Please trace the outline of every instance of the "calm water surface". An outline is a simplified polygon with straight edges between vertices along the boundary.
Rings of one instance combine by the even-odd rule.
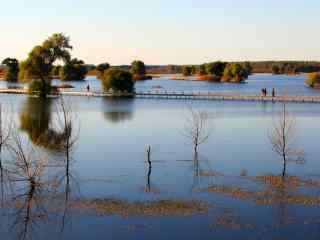
[[[225,83],[221,84],[211,83],[203,81],[170,80],[171,76],[163,76],[150,81],[140,81],[135,84],[136,91],[173,91],[196,92],[212,92],[228,94],[260,95],[262,88],[267,88],[270,94],[273,88],[275,88],[276,94],[287,95],[320,95],[320,91],[307,87],[304,83],[307,75],[288,76],[284,75],[256,74],[252,74],[244,84],[231,84]],[[88,83],[93,91],[101,91],[101,82],[95,77],[87,77],[85,81],[73,81],[67,82],[76,87],[73,89],[85,91]],[[0,82],[0,87],[8,87],[7,82]],[[58,79],[52,82],[57,85],[61,83]],[[9,84],[9,86],[13,86],[18,84]]]
[[[49,166],[38,179],[42,184],[37,184],[34,191],[30,191],[30,185],[18,183],[10,184],[12,178],[4,181],[3,188],[0,232],[3,239],[181,239],[319,239],[320,232],[319,201],[320,179],[319,168],[320,107],[315,104],[290,104],[287,109],[295,116],[297,126],[294,147],[305,152],[305,164],[290,163],[286,173],[297,180],[292,186],[279,187],[257,180],[257,176],[280,175],[282,168],[281,160],[272,150],[268,135],[281,108],[280,104],[264,103],[167,100],[145,100],[141,99],[113,100],[98,98],[75,97],[66,99],[72,106],[75,116],[72,127],[77,136],[71,155],[70,165],[67,170],[62,166],[64,155],[50,145],[63,139],[63,131],[55,121],[57,114],[57,98],[45,103],[22,96],[2,95],[0,100],[13,109],[16,128],[39,151],[47,156]],[[127,216],[116,212],[106,214],[104,205],[97,210],[96,206],[108,199],[113,199],[127,203],[126,208],[135,203],[155,202],[162,200],[187,202],[198,201],[209,206],[205,212],[195,210],[192,214],[169,214],[152,216],[139,213]],[[201,145],[196,161],[189,140],[180,133],[185,125],[189,106],[208,111],[212,132],[208,141]],[[271,87],[269,77],[259,76],[259,80],[250,78],[250,84],[226,86],[223,91],[246,91],[251,94],[265,84]],[[303,78],[299,76],[289,80],[288,89],[295,94],[313,94],[311,90],[300,85]],[[151,145],[152,170],[146,162],[146,147]],[[138,89],[148,88],[155,83],[151,82],[136,85]],[[267,201],[262,201],[264,191],[269,191],[272,197]],[[208,90],[207,83],[196,83],[200,90]],[[184,86],[184,82],[176,82],[173,86],[178,89]],[[167,80],[155,80],[156,84],[165,86]],[[9,162],[10,157],[4,152],[5,162]],[[278,89],[283,84],[277,82]],[[13,174],[8,170],[7,175]]]

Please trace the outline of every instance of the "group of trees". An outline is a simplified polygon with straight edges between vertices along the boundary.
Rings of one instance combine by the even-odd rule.
[[[271,72],[272,70],[272,74],[298,74],[299,72],[299,68],[293,64],[289,63],[279,63],[277,64],[273,64],[272,67]]]
[[[182,70],[182,75],[187,76],[198,75],[198,80],[205,80],[219,82],[241,82],[248,78],[251,73],[252,69],[250,63],[246,62],[241,64],[239,63],[230,63],[218,61],[204,64],[197,66],[184,66]]]
[[[282,71],[283,74],[302,73],[307,73],[320,71],[320,62],[312,61],[249,61],[252,68],[252,73],[273,73],[272,67],[275,66],[279,67],[279,75]],[[199,65],[189,65],[185,66],[177,65],[150,65],[146,66],[147,73],[160,74],[182,74],[185,67],[191,68],[196,70],[198,75],[204,68],[204,64]],[[232,62],[242,65],[245,63],[243,62]]]
[[[52,77],[58,77],[62,80],[83,80],[87,73],[87,68],[83,61],[75,58],[72,60],[70,52],[72,48],[69,37],[68,37],[61,33],[56,33],[47,39],[40,45],[35,46],[29,53],[27,58],[19,63],[17,59],[11,58],[5,59],[2,63],[6,68],[5,80],[10,81],[18,81],[30,83],[29,88],[30,92],[39,94],[39,96],[44,97],[51,92],[51,81]],[[63,66],[55,65],[57,61],[62,62]]]

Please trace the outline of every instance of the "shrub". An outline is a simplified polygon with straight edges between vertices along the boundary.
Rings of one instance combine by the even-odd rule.
[[[111,90],[125,92],[129,92],[129,93],[133,92],[134,88],[134,83],[132,75],[130,72],[119,69],[113,68],[112,68],[104,72],[102,79],[102,83],[104,90]]]
[[[319,72],[315,72],[313,73],[309,73],[308,76],[307,80],[305,82],[308,86],[312,87],[316,87],[317,84],[320,84],[320,74]]]

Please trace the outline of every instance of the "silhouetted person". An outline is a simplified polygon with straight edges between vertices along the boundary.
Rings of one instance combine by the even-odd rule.
[[[88,93],[90,91],[90,87],[88,83],[87,88],[86,86]]]
[[[275,89],[273,87],[272,92],[272,97],[275,97]]]

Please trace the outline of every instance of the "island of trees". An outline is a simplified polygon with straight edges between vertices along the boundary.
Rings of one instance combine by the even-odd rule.
[[[247,79],[251,73],[252,69],[248,62],[242,64],[238,63],[230,63],[218,61],[216,62],[208,63],[197,66],[183,66],[182,71],[183,76],[188,76],[197,75],[198,80],[204,80],[216,82],[227,82],[240,83]]]

